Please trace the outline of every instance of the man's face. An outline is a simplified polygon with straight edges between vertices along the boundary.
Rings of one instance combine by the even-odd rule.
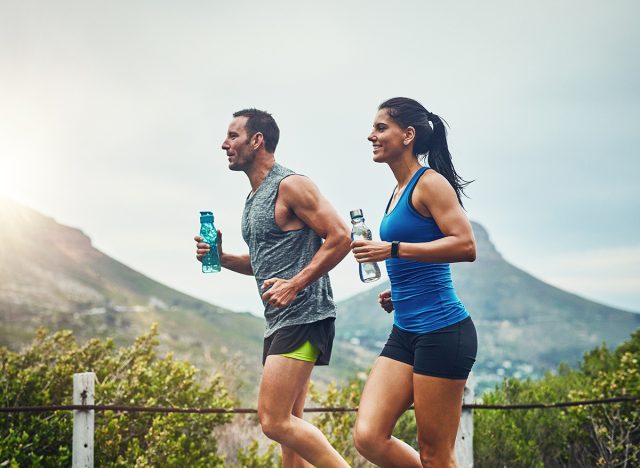
[[[229,125],[227,135],[222,145],[222,149],[226,152],[228,159],[230,170],[239,171],[243,171],[250,167],[255,159],[256,155],[256,150],[254,150],[248,138],[245,126],[247,121],[247,117],[240,116],[233,119]]]

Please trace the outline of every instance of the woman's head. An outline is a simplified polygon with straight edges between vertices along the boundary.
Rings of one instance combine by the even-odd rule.
[[[456,172],[452,162],[452,158],[448,148],[445,123],[438,115],[430,112],[421,104],[413,99],[402,97],[397,97],[385,101],[378,107],[379,111],[383,111],[401,129],[404,136],[403,144],[411,148],[413,155],[418,158],[426,160],[428,165],[446,178],[455,190],[459,201],[462,206],[461,194],[464,194],[464,189],[470,182],[464,180]]]

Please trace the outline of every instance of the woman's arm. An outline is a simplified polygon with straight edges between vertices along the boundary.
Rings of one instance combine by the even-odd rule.
[[[428,242],[416,243],[400,242],[398,249],[398,257],[417,261],[433,263],[472,262],[476,257],[476,244],[471,225],[464,211],[458,202],[454,189],[443,176],[430,169],[421,177],[414,190],[412,200],[415,209],[420,213],[433,218],[444,235],[441,239]],[[391,243],[374,241],[354,241],[351,245],[355,257],[358,262],[375,262],[384,260],[391,257]]]

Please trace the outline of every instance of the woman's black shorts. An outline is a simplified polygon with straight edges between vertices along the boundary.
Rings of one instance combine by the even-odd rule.
[[[470,316],[457,323],[437,330],[421,334],[408,332],[400,329],[394,325],[387,342],[380,355],[398,361],[413,365],[414,373],[451,379],[466,379],[475,361],[477,350],[477,337],[476,330]]]

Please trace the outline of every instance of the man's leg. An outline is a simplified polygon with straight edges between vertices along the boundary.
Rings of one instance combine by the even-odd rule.
[[[319,429],[299,417],[292,414],[295,402],[299,402],[302,390],[308,383],[314,363],[299,360],[277,355],[269,355],[266,360],[259,392],[258,403],[258,413],[261,426],[266,436],[293,450],[307,461],[318,467],[349,467],[345,461],[329,443]]]
[[[311,464],[307,462],[298,454],[292,449],[282,444],[283,468],[312,468]],[[303,413],[309,381],[308,379],[295,402],[293,407],[292,414],[299,418],[303,418]]]

